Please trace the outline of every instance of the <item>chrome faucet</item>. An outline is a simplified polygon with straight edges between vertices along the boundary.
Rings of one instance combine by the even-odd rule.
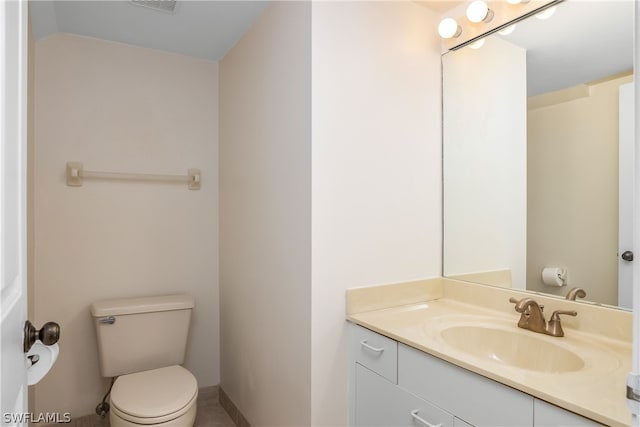
[[[512,297],[508,300],[515,304],[515,311],[522,314],[518,322],[518,327],[530,330],[537,333],[541,333],[556,337],[561,337],[565,335],[560,320],[560,315],[564,315],[577,316],[577,312],[572,310],[557,310],[552,313],[548,325],[544,317],[543,310],[544,306],[540,305],[531,298],[525,298],[518,300]]]
[[[571,300],[575,301],[577,297],[581,298],[585,298],[586,297],[586,293],[583,289],[578,287],[574,287],[567,293],[566,298],[567,300]]]

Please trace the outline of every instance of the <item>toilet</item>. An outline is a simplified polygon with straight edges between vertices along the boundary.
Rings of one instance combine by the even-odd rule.
[[[110,427],[159,426],[190,427],[194,424],[198,391],[197,381],[189,371],[181,366],[184,361],[191,315],[195,300],[190,295],[170,295],[142,298],[116,299],[100,301],[91,305],[91,312],[96,330],[101,374],[105,377],[117,377],[110,392]]]

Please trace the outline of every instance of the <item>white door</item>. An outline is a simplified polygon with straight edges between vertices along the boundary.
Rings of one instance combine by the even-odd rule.
[[[629,260],[633,253],[633,225],[634,163],[635,159],[634,154],[634,87],[633,82],[620,86],[619,91],[619,227],[618,250],[618,306],[632,310],[633,284],[633,261]]]
[[[26,426],[24,415],[27,411],[27,390],[26,359],[23,349],[23,330],[27,315],[26,274],[26,141],[27,33],[27,0],[0,0],[0,194],[0,413],[2,426],[9,425]]]

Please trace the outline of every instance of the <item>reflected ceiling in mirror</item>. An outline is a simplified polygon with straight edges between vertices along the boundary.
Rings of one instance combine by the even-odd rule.
[[[624,296],[618,296],[630,263],[620,260],[625,232],[625,188],[618,183],[630,171],[618,158],[624,159],[625,111],[634,106],[621,105],[632,81],[633,45],[633,1],[584,1],[568,0],[557,5],[554,14],[543,21],[534,16],[519,22],[509,35],[494,34],[485,38],[484,46],[476,50],[469,46],[443,54],[443,63],[444,275],[474,282],[529,290],[564,296],[573,286],[585,289],[588,301],[625,307]],[[543,282],[542,271],[547,267],[566,270],[564,286],[551,286]]]

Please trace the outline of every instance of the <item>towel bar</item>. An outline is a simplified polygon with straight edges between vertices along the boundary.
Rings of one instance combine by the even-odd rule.
[[[94,171],[84,170],[82,162],[67,162],[66,167],[66,182],[68,186],[82,186],[84,179],[130,180],[184,183],[188,185],[188,190],[199,190],[201,185],[201,177],[200,170],[193,168],[188,170],[187,175],[148,174],[132,173],[112,172]]]

